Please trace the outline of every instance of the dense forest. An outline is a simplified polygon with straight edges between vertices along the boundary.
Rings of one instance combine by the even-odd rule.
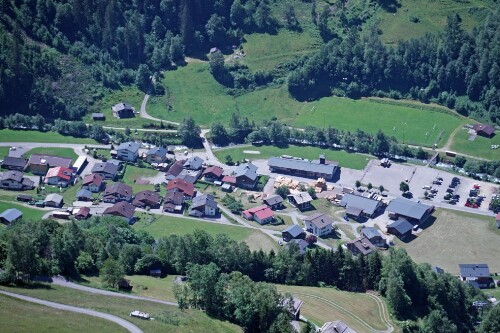
[[[146,232],[136,230],[120,219],[112,218],[93,218],[85,222],[61,224],[50,220],[32,222],[24,221],[15,223],[0,234],[0,283],[30,282],[35,276],[61,274],[77,278],[81,274],[99,274],[106,284],[114,288],[125,274],[148,274],[150,269],[162,269],[163,274],[188,274],[190,284],[175,291],[181,305],[202,308],[213,316],[230,320],[244,326],[249,331],[269,331],[278,312],[270,320],[264,308],[255,309],[256,313],[241,317],[233,315],[242,303],[228,304],[240,291],[248,303],[251,289],[257,292],[252,302],[280,298],[274,288],[257,282],[312,286],[333,286],[343,290],[354,291],[377,290],[386,297],[393,314],[400,320],[408,320],[415,323],[408,326],[410,332],[438,332],[430,329],[442,326],[446,329],[440,332],[470,332],[479,315],[472,305],[473,300],[482,300],[485,296],[481,292],[461,282],[452,275],[434,273],[429,265],[415,264],[404,250],[391,249],[386,257],[376,253],[365,257],[355,257],[341,247],[330,251],[319,248],[300,254],[296,245],[267,253],[260,251],[252,252],[245,243],[233,241],[223,234],[213,237],[201,230],[184,236],[173,235],[155,240]],[[228,297],[222,297],[221,291],[231,287],[236,291]]]

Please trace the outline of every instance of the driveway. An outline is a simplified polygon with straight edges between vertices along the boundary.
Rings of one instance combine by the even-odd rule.
[[[92,310],[48,301],[35,298],[1,290],[0,291],[1,294],[5,295],[25,301],[42,305],[61,310],[66,311],[83,314],[104,319],[115,323],[132,333],[144,333],[141,329],[135,325],[123,319],[113,315]]]

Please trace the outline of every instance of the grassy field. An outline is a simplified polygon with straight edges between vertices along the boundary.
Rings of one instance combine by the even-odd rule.
[[[442,31],[446,24],[447,16],[458,14],[462,19],[462,23],[465,28],[470,30],[475,26],[482,24],[487,14],[490,10],[494,10],[495,5],[493,0],[472,0],[464,1],[442,0],[399,0],[400,8],[394,13],[380,10],[377,14],[382,32],[382,39],[389,44],[394,44],[400,39],[408,39],[421,36],[427,32],[438,33]],[[417,24],[410,21],[411,16],[416,16],[420,20]]]
[[[32,149],[28,151],[23,156],[28,157],[33,154],[37,154],[48,155],[64,157],[72,159],[74,163],[78,157],[78,156],[73,149],[69,148],[44,147],[38,147]]]
[[[403,243],[397,240],[398,245],[404,247],[413,259],[417,262],[422,263],[426,262],[440,267],[453,274],[458,274],[458,264],[463,263],[487,263],[492,272],[500,272],[500,263],[497,250],[500,239],[500,232],[493,229],[494,218],[473,214],[442,209],[437,209],[435,214],[436,220],[433,225],[424,230],[417,238],[408,243]],[[433,243],[433,247],[428,245]]]
[[[0,147],[0,157],[2,160],[4,156],[5,157],[9,155],[9,151],[10,147]]]
[[[77,138],[69,136],[64,136],[56,132],[44,132],[32,131],[14,130],[4,129],[0,131],[0,142],[28,142],[51,143],[64,143],[87,144],[98,144],[95,140],[87,138]]]
[[[282,148],[273,146],[246,146],[215,150],[214,154],[220,161],[224,162],[227,155],[231,155],[233,161],[241,161],[246,158],[251,160],[266,159],[273,156],[288,155],[310,159],[317,159],[320,154],[325,154],[327,159],[330,160],[338,161],[340,166],[360,170],[366,167],[369,160],[368,156],[364,155],[333,150],[323,149],[316,147],[299,146],[291,145],[286,148]],[[258,151],[260,154],[245,153],[245,151]]]
[[[0,317],[0,326],[4,332],[55,332],[68,332],[83,333],[91,331],[98,332],[127,332],[127,330],[112,322],[99,318],[55,309],[41,305],[31,303],[4,295],[0,295],[0,302],[2,305],[2,314]]]
[[[300,313],[320,326],[328,321],[341,320],[358,332],[374,332],[360,321],[357,317],[369,324],[375,330],[385,330],[387,327],[380,318],[381,314],[376,301],[371,297],[365,294],[340,291],[332,288],[305,287],[277,285],[278,290],[283,293],[289,293],[305,302],[304,303]]]
[[[182,333],[193,332],[242,332],[238,326],[229,323],[211,319],[207,315],[200,311],[192,310],[180,311],[177,307],[158,304],[157,303],[105,296],[75,290],[53,285],[48,285],[44,284],[39,288],[29,289],[15,288],[2,286],[1,289],[38,298],[85,308],[89,308],[98,311],[112,314],[131,322],[139,327],[145,332],[178,332]],[[150,313],[156,320],[145,321],[141,319],[130,317],[129,314],[131,310],[138,310]],[[25,318],[31,315],[27,311],[20,314]]]
[[[40,220],[42,217],[46,212],[46,211],[28,207],[14,202],[9,202],[3,200],[8,199],[3,196],[0,196],[0,213],[10,208],[15,208],[19,210],[23,213],[23,219],[34,220]],[[7,198],[10,199],[12,198]]]
[[[474,141],[469,141],[468,139],[469,135],[466,129],[460,129],[454,137],[450,150],[454,151],[458,153],[463,153],[469,155],[487,159],[498,160],[500,159],[500,149],[491,149],[491,145],[500,145],[500,135],[498,134],[490,139],[478,135]]]
[[[158,171],[152,169],[135,167],[136,166],[127,165],[123,178],[123,182],[132,187],[135,194],[136,192],[147,190],[154,190],[154,185],[150,184],[137,184],[136,181],[144,177],[152,177],[157,175]]]
[[[134,224],[134,228],[146,230],[156,238],[173,234],[182,235],[188,234],[193,232],[197,229],[203,230],[213,236],[222,233],[227,234],[228,237],[237,241],[245,241],[252,250],[262,249],[266,251],[277,248],[275,242],[266,235],[259,231],[247,228],[229,225],[207,222],[191,219],[187,219],[170,216],[161,216],[153,222],[140,221]]]

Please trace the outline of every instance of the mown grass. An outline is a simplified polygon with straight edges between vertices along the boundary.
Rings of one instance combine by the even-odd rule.
[[[500,241],[500,232],[493,231],[494,217],[480,215],[443,209],[437,209],[433,215],[436,217],[436,221],[430,226],[422,231],[416,238],[408,243],[397,241],[397,245],[405,248],[414,261],[421,263],[429,263],[440,267],[453,274],[459,273],[458,264],[463,263],[487,263],[492,272],[500,272],[500,262],[498,259],[498,247],[497,245]]]
[[[9,151],[10,147],[0,147],[0,159],[4,159],[2,158],[5,157],[9,155]]]
[[[153,177],[157,175],[158,171],[152,169],[146,168],[141,168],[129,165],[127,165],[123,178],[123,182],[132,187],[135,194],[140,191],[149,190],[154,190],[154,185],[150,184],[139,184],[136,182],[142,178]]]
[[[247,243],[251,250],[256,250],[260,249],[267,250],[276,249],[276,245],[274,241],[266,235],[259,231],[247,228],[229,225],[208,222],[171,216],[162,216],[151,222],[141,221],[134,224],[134,228],[147,231],[157,239],[161,237],[175,234],[178,235],[184,235],[192,233],[197,229],[204,230],[210,235],[215,236],[220,233],[225,234],[230,238],[237,241],[243,241]]]
[[[202,332],[241,332],[241,329],[235,325],[210,318],[201,311],[193,310],[180,311],[177,307],[164,305],[151,302],[112,297],[89,293],[76,290],[48,284],[42,284],[41,287],[29,289],[0,286],[1,289],[16,293],[56,302],[84,308],[89,308],[98,311],[112,314],[131,322],[146,332]],[[138,310],[150,313],[156,319],[147,321],[138,318],[130,317],[129,314],[132,310]],[[24,317],[30,316],[28,312],[23,312]]]
[[[20,333],[25,332],[51,332],[58,333],[73,332],[77,333],[94,332],[127,332],[127,330],[114,323],[107,320],[86,315],[73,313],[68,311],[64,311],[28,302],[4,295],[0,295],[0,302],[2,305],[2,313],[0,316],[0,326],[3,332],[16,332]]]
[[[296,157],[300,157],[311,160],[318,159],[320,154],[325,154],[327,160],[337,161],[341,167],[356,169],[360,170],[365,168],[370,158],[366,155],[351,153],[341,150],[332,150],[315,147],[289,145],[289,146],[284,148],[273,146],[245,146],[219,149],[214,151],[215,156],[221,161],[225,162],[226,155],[230,155],[234,161],[241,161],[246,158],[251,160],[266,159],[273,156],[290,155]],[[258,151],[259,154],[244,153],[245,151]]]
[[[467,129],[460,129],[456,134],[453,139],[450,149],[451,150],[458,153],[461,153],[473,156],[483,158],[494,160],[500,160],[500,148],[496,149],[491,148],[492,145],[500,145],[500,133],[498,133],[492,138],[486,138],[478,135],[474,141],[468,141],[469,135]]]
[[[40,132],[36,131],[14,130],[4,129],[0,131],[0,142],[28,142],[51,143],[58,143],[81,144],[98,144],[95,140],[87,138],[78,138],[70,136],[64,136],[56,132]]]
[[[351,312],[377,330],[383,330],[387,329],[386,325],[382,322],[379,309],[375,300],[366,294],[340,291],[333,288],[306,287],[279,285],[275,285],[281,293],[289,293],[305,302],[301,309],[301,314],[321,327],[326,322],[336,320],[341,320],[358,332],[373,332],[369,328],[354,317]]]
[[[19,210],[23,213],[23,219],[28,220],[40,220],[46,212],[46,211],[28,207],[27,206],[10,201],[9,199],[15,200],[15,197],[8,197],[0,196],[0,213],[1,213],[10,208],[15,208]],[[4,199],[8,199],[5,202]]]
[[[401,39],[408,39],[421,36],[428,32],[433,33],[441,33],[447,22],[447,16],[456,14],[460,15],[464,28],[470,30],[474,27],[483,24],[485,18],[490,10],[495,10],[495,1],[491,0],[472,0],[464,1],[442,0],[399,0],[400,8],[394,13],[381,10],[376,14],[376,18],[382,31],[382,38],[385,43],[390,44],[394,44]],[[420,21],[417,24],[410,21],[411,16],[417,17]]]
[[[24,156],[28,158],[30,155],[35,154],[47,155],[63,157],[72,159],[74,163],[78,157],[78,156],[72,148],[68,148],[46,147],[38,147],[30,150],[24,153]]]

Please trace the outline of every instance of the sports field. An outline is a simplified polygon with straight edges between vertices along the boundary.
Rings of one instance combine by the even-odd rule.
[[[95,140],[87,138],[78,138],[70,136],[64,136],[56,132],[40,132],[36,131],[14,130],[4,129],[0,131],[0,142],[28,142],[51,143],[64,143],[87,144],[98,144]]]
[[[226,156],[230,155],[234,161],[242,161],[245,159],[256,160],[263,159],[267,159],[273,156],[289,155],[296,157],[300,157],[311,160],[318,159],[320,154],[325,154],[327,160],[337,161],[341,167],[356,169],[360,170],[365,168],[370,158],[368,155],[366,155],[351,153],[341,150],[332,150],[315,147],[288,145],[290,146],[285,148],[273,146],[242,146],[230,148],[225,148],[214,150],[214,154],[221,162],[225,162]]]

